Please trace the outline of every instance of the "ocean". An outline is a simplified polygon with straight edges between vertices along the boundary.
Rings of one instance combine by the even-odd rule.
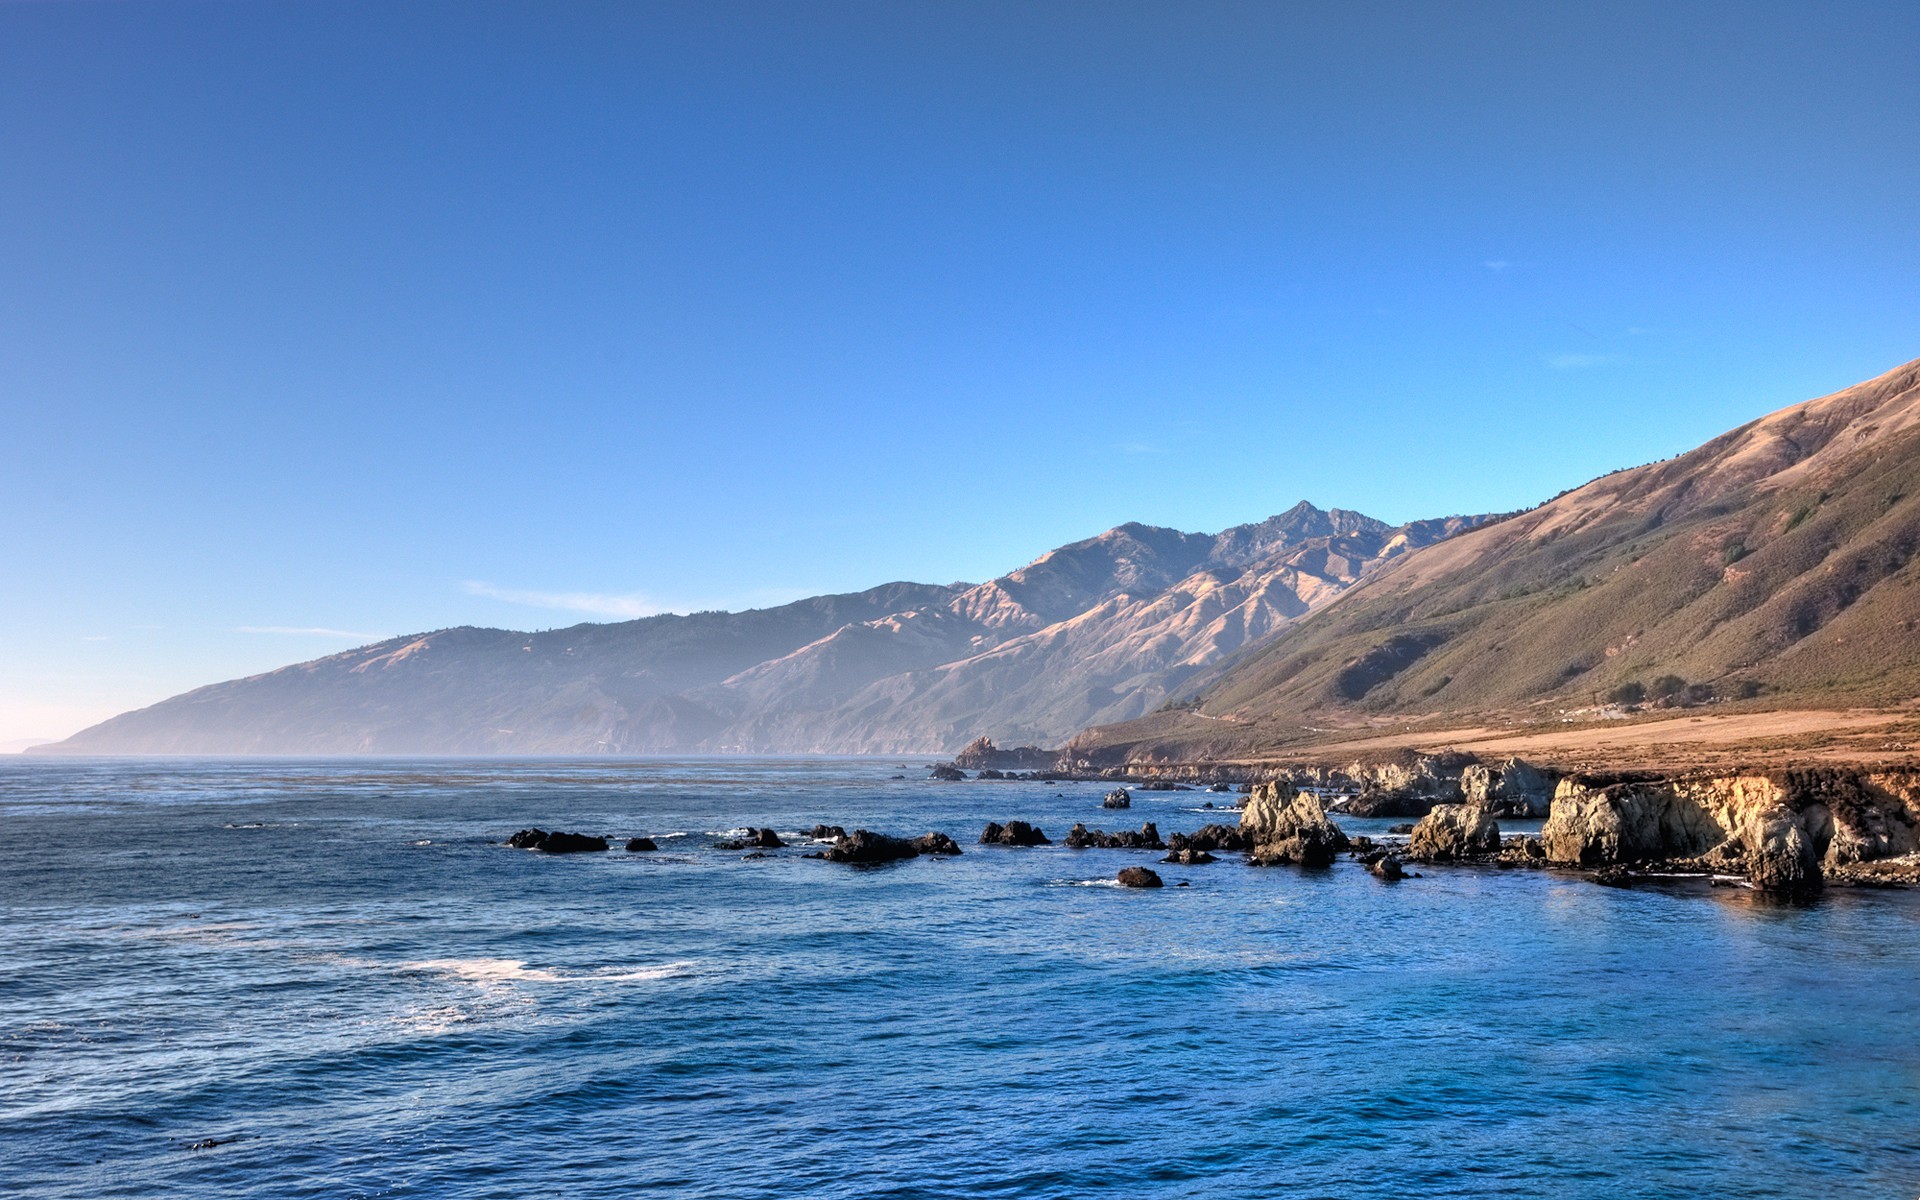
[[[1544,871],[1416,868],[1422,877],[1385,885],[1348,860],[1326,869],[1159,865],[1153,852],[977,846],[987,821],[1031,820],[1059,840],[1071,825],[1189,831],[1216,819],[1203,792],[1137,792],[1130,812],[1102,811],[1104,785],[927,781],[924,760],[0,760],[0,1195],[30,1197],[1243,1197],[1900,1197],[1920,1196],[1920,894],[1837,890],[1797,907],[1686,879],[1618,889]],[[803,858],[804,844],[757,859],[712,848],[726,830],[763,825],[794,834],[820,822],[912,835],[941,829],[963,844],[963,856],[862,869]],[[659,839],[660,852],[550,856],[498,844],[530,826]],[[1169,886],[1144,892],[1111,885],[1120,867],[1154,865]],[[1348,833],[1383,833],[1389,821],[1341,820]]]

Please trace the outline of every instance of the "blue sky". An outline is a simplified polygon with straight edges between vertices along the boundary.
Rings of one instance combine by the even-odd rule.
[[[175,3],[0,3],[0,495],[7,540],[0,594],[0,741],[51,736],[191,687],[399,633],[465,623],[537,628],[665,610],[752,606],[892,580],[981,579],[1127,519],[1206,530],[1262,517],[1304,498],[1396,519],[1522,507],[1607,470],[1674,454],[1765,411],[1853,383],[1920,354],[1920,77],[1910,68],[1920,17],[1913,4],[449,4]]]

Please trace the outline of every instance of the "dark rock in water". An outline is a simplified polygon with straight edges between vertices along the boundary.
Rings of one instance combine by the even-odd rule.
[[[1238,785],[1234,790],[1239,794],[1248,795],[1253,792],[1255,785],[1249,782]]]
[[[769,849],[785,847],[786,843],[778,837],[777,832],[770,828],[748,828],[744,837],[716,843],[716,848],[724,850]]]
[[[1003,780],[1012,777],[995,768],[982,768],[976,774],[976,778],[983,780]]]
[[[823,854],[826,859],[833,862],[861,864],[881,863],[917,857],[920,852],[912,842],[857,828],[850,834],[840,839]]]
[[[964,781],[967,777],[964,772],[950,765],[941,764],[930,768],[930,778],[938,780],[951,781]]]
[[[1364,792],[1345,801],[1342,807],[1347,814],[1358,817],[1418,817],[1426,815],[1436,803],[1431,797],[1387,791]]]
[[[905,775],[897,774],[889,777],[891,781],[902,781],[907,778]]]
[[[1121,886],[1129,888],[1159,888],[1164,886],[1161,877],[1150,869],[1142,867],[1131,867],[1120,870],[1117,879]]]
[[[1130,807],[1131,801],[1131,794],[1125,787],[1115,789],[1107,793],[1103,800],[1103,808],[1110,809],[1125,809]]]
[[[1232,790],[1230,785],[1221,782],[1216,782],[1208,786],[1207,791],[1215,793],[1227,793]]]
[[[997,823],[989,823],[984,829],[980,839],[980,844],[998,844],[1012,846],[1026,846],[1049,845],[1051,841],[1042,830],[1023,821],[1010,821],[1004,826]]]
[[[947,856],[960,855],[962,851],[955,841],[947,834],[940,832],[930,832],[912,841],[912,845],[919,854]]]
[[[742,856],[742,861],[754,860],[775,857],[764,851],[754,851]]]
[[[1400,858],[1390,854],[1384,854],[1368,865],[1371,873],[1383,881],[1398,881],[1406,876]]]
[[[1370,837],[1363,835],[1350,835],[1349,840],[1349,849],[1359,853],[1369,852],[1375,848],[1375,844]]]
[[[1191,834],[1174,833],[1168,837],[1168,847],[1175,851],[1190,849],[1201,851],[1224,850],[1235,851],[1248,849],[1250,845],[1246,837],[1238,827],[1219,824],[1210,824]]]
[[[1147,822],[1138,833],[1125,831],[1114,833],[1087,829],[1084,824],[1076,823],[1063,843],[1070,848],[1144,849],[1157,850],[1166,848],[1153,822]]]
[[[1415,827],[1413,823],[1407,823],[1403,822],[1390,826],[1387,831],[1389,834],[1410,835],[1413,831]]]
[[[201,1139],[187,1143],[185,1148],[191,1151],[198,1151],[212,1149],[242,1140],[239,1136],[230,1136]]]
[[[836,840],[846,836],[846,830],[842,827],[835,825],[816,824],[805,835],[811,839],[818,840]]]
[[[1201,865],[1217,861],[1214,855],[1206,851],[1187,847],[1173,850],[1161,862],[1184,865]]]
[[[532,849],[555,854],[606,851],[610,848],[607,838],[568,832],[549,832],[534,828],[519,831],[510,837],[506,844],[515,848]]]
[[[627,852],[648,852],[655,851],[659,848],[653,839],[645,837],[636,837],[628,840],[625,847]]]
[[[1210,801],[1206,801],[1200,806],[1204,809],[1211,810],[1216,806]]]

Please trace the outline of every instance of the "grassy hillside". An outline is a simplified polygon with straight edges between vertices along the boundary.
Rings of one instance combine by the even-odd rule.
[[[1081,747],[1151,751],[1157,757],[1238,753],[1311,740],[1330,726],[1352,726],[1392,715],[1416,722],[1502,713],[1506,719],[1557,718],[1562,711],[1641,697],[1779,707],[1898,704],[1920,693],[1920,364],[1909,364],[1868,383],[1764,417],[1678,458],[1604,477],[1537,508],[1409,555],[1234,666],[1191,709],[1082,735]]]

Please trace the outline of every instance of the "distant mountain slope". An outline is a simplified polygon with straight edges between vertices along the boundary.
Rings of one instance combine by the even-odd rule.
[[[1786,707],[1903,702],[1920,692],[1920,361],[1844,391],[1772,413],[1669,461],[1609,475],[1532,510],[1413,553],[1235,665],[1206,692],[1195,710],[1090,732],[1076,741],[1081,750],[1103,756],[1192,757],[1242,753],[1300,739],[1304,727],[1392,714],[1448,718],[1505,709],[1544,715],[1635,692],[1676,690]]]
[[[1129,524],[1052,552],[1007,575],[978,586],[900,584],[762,610],[659,617],[531,634],[468,627],[414,635],[184,694],[87,729],[46,751],[72,753],[425,753],[950,752],[984,732],[1006,741],[1058,741],[1090,723],[1139,716],[1202,681],[1225,660],[1327,601],[1377,565],[1472,524],[1462,517],[1395,528],[1356,513],[1302,505],[1273,518],[1211,535]]]

